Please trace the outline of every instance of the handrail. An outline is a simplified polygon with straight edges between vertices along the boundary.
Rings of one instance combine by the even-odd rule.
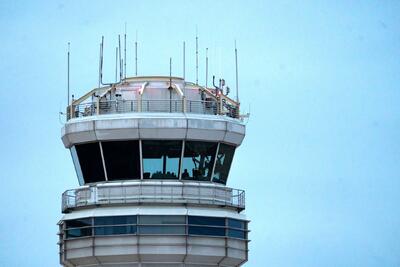
[[[127,204],[140,204],[144,203],[149,204],[155,203],[178,204],[212,205],[225,206],[234,208],[240,211],[245,209],[245,191],[243,190],[220,186],[210,185],[191,184],[179,183],[154,183],[141,182],[133,184],[105,184],[97,185],[75,189],[65,191],[62,196],[62,212],[65,213],[72,209],[96,205]]]
[[[141,98],[137,100],[109,100],[97,99],[97,101],[75,104],[70,105],[67,109],[67,120],[83,117],[106,114],[124,113],[143,112],[183,113],[207,114],[210,115],[222,115],[234,118],[239,118],[239,110],[234,108],[234,106],[228,105],[222,101],[189,100],[184,97],[180,99],[145,99]]]

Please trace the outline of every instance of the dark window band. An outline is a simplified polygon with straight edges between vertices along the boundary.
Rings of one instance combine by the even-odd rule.
[[[217,183],[226,184],[229,172],[234,157],[235,146],[214,142],[192,141],[185,141],[183,146],[183,140],[143,140],[140,142],[137,140],[128,140],[126,141],[109,141],[81,144],[76,145],[71,148],[71,153],[78,177],[81,184],[93,183],[109,181],[144,179],[176,179],[202,181],[211,181]],[[142,158],[139,152],[142,151]]]
[[[65,221],[64,235],[68,239],[92,236],[125,235],[188,235],[211,236],[221,237],[225,236],[233,238],[247,239],[247,221],[228,218],[197,216],[186,216],[150,215],[135,216],[110,216],[85,218]]]

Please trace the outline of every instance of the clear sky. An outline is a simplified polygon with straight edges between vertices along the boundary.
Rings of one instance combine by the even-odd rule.
[[[195,32],[198,27],[200,55],[200,82],[204,84],[205,48],[209,47],[210,73],[223,76],[234,89],[234,42],[236,38],[239,52],[240,97],[244,111],[251,111],[245,142],[237,151],[228,185],[246,190],[246,213],[251,222],[250,259],[246,266],[256,267],[273,266],[333,266],[400,266],[400,49],[400,1],[109,1],[38,1],[0,0],[0,117],[2,148],[0,164],[1,174],[0,266],[46,267],[58,266],[57,223],[61,215],[61,192],[79,186],[69,153],[63,146],[59,136],[63,118],[58,115],[66,106],[66,43],[71,41],[71,90],[78,97],[97,85],[98,47],[101,37],[105,35],[105,79],[113,79],[114,52],[118,33],[123,34],[126,21],[128,38],[128,75],[134,74],[133,51],[136,30],[139,42],[139,75],[168,75],[169,56],[173,58],[173,75],[182,76],[182,42],[186,40],[187,60],[186,77],[195,81]]]

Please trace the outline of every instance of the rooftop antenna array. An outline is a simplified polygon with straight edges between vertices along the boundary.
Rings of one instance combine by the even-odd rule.
[[[197,26],[196,29],[196,85],[198,85],[198,35]]]
[[[70,100],[70,42],[68,42],[68,46],[67,61],[67,106],[69,106]]]
[[[235,63],[236,79],[236,102],[239,103],[239,96],[238,79],[238,65],[237,52],[236,39],[235,41]]]

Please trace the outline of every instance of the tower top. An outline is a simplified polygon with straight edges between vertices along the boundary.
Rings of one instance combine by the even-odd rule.
[[[188,113],[212,115],[225,116],[235,119],[241,119],[239,110],[240,104],[228,96],[230,89],[225,84],[225,79],[220,79],[217,86],[214,79],[214,88],[205,87],[186,81],[182,77],[162,76],[139,76],[137,77],[129,77],[115,83],[94,89],[77,99],[73,99],[71,104],[67,108],[67,120],[76,118],[107,114],[124,113]]]

